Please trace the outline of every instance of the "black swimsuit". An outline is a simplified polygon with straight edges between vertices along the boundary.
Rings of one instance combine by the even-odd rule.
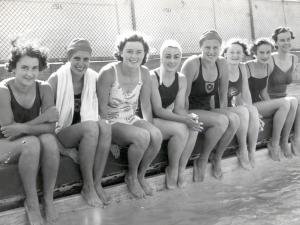
[[[210,102],[211,96],[215,95],[218,93],[219,83],[219,68],[217,63],[216,61],[217,73],[217,77],[215,81],[211,82],[205,81],[203,77],[202,68],[201,58],[199,58],[200,63],[198,76],[196,80],[192,82],[191,92],[189,96],[189,109],[198,109],[209,110],[211,109]]]

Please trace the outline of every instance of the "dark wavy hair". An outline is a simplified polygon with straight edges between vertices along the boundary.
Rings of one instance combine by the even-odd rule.
[[[292,31],[289,27],[277,27],[274,31],[271,37],[272,37],[272,38],[276,43],[278,40],[278,35],[281,33],[289,32],[291,35],[291,39],[295,39],[295,37]]]
[[[132,33],[127,33],[119,36],[116,42],[115,47],[114,57],[119,61],[123,61],[123,57],[121,56],[121,52],[122,52],[127,42],[139,42],[143,44],[144,50],[145,55],[142,62],[142,65],[146,63],[149,51],[149,46],[144,35],[138,32],[130,32]]]
[[[248,47],[245,40],[244,42],[242,39],[236,38],[234,39],[230,39],[226,44],[222,51],[221,55],[224,57],[225,53],[227,53],[229,47],[234,44],[240,45],[242,48],[242,50],[245,56],[249,56],[250,55],[248,49]]]
[[[16,65],[22,56],[27,56],[34,58],[37,58],[39,62],[39,71],[42,71],[47,68],[48,49],[39,45],[37,41],[29,41],[21,40],[17,38],[11,41],[11,43],[12,47],[8,61],[7,69],[9,72],[13,72],[11,71],[16,68]]]
[[[252,44],[250,48],[250,52],[252,56],[256,56],[257,55],[257,51],[258,47],[265,44],[266,45],[270,45],[271,47],[271,51],[275,51],[273,50],[275,49],[273,41],[269,38],[262,37],[264,38],[259,38],[255,40],[253,44]]]

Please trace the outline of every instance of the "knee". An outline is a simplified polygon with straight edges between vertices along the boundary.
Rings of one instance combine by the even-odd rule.
[[[37,159],[37,161],[39,161],[40,153],[41,148],[39,139],[37,137],[33,136],[27,136],[29,137],[25,137],[21,145],[22,145],[21,149],[22,149],[21,153],[23,156],[27,156],[32,158],[33,159]]]
[[[59,155],[59,151],[57,141],[53,134],[47,133],[39,136],[39,139],[42,146],[43,152],[47,152],[52,154],[51,155],[55,156]]]
[[[229,118],[228,120],[227,116],[220,114],[219,116],[214,119],[214,125],[215,129],[219,130],[222,134],[223,133],[227,130],[229,123]]]
[[[229,123],[229,127],[230,127],[234,129],[238,129],[238,128],[240,125],[240,118],[238,114],[234,113],[229,113],[228,117]]]
[[[241,124],[248,124],[249,120],[249,114],[250,114],[249,110],[245,107],[242,106],[239,110],[238,117],[239,115],[239,122],[242,121],[244,122]]]
[[[298,107],[298,100],[295,98],[291,98],[290,101],[290,111],[296,111]]]
[[[285,112],[288,113],[291,107],[291,103],[288,101],[285,100],[281,102],[280,106],[279,110],[280,109]]]
[[[255,118],[259,118],[259,113],[256,107],[252,105],[249,105],[248,108],[249,113],[249,117]]]
[[[99,134],[99,129],[98,122],[92,121],[85,121],[87,122],[83,122],[81,123],[82,127],[81,125],[82,131],[82,136],[84,137],[88,137],[92,139],[98,140]]]
[[[163,142],[163,137],[161,132],[157,127],[153,126],[150,130],[150,140],[152,144],[153,145],[157,146],[161,146],[162,140]]]
[[[105,136],[105,137],[110,139],[111,138],[112,130],[111,125],[102,120],[101,120],[98,122],[99,126],[99,132],[101,136]]]
[[[181,123],[180,123],[175,127],[174,128],[174,136],[180,140],[182,140],[184,142],[187,138],[189,134],[189,130],[187,126],[185,124]]]
[[[137,135],[135,137],[133,141],[134,144],[140,149],[146,150],[148,147],[150,143],[150,133],[146,130],[142,129],[144,130],[139,131]]]

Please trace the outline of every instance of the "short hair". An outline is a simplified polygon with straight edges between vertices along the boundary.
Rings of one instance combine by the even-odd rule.
[[[278,35],[281,33],[289,32],[291,35],[291,39],[295,39],[295,37],[292,31],[289,27],[285,27],[279,26],[281,27],[277,27],[274,31],[272,35],[272,39],[276,42],[278,41]]]
[[[247,47],[246,41],[243,40],[238,38],[233,38],[226,42],[225,46],[222,51],[221,55],[224,57],[225,53],[227,53],[228,48],[232,45],[235,44],[240,45],[242,48],[242,50],[245,56],[249,56],[250,55],[248,49],[248,45]]]
[[[32,57],[33,58],[37,58],[39,62],[39,71],[42,71],[47,68],[48,49],[39,45],[40,44],[36,41],[26,40],[21,40],[17,38],[11,41],[12,48],[8,59],[8,63],[7,68],[8,72],[12,72],[12,70],[16,68],[16,66],[21,57],[26,56]]]
[[[122,35],[119,36],[116,42],[115,47],[114,57],[119,61],[123,61],[123,57],[121,56],[121,52],[122,52],[127,42],[138,42],[142,43],[144,50],[145,55],[141,64],[142,65],[146,63],[149,51],[149,46],[146,40],[146,36],[138,32],[129,32],[131,33],[126,33]]]
[[[271,47],[271,51],[273,51],[275,47],[274,48],[274,44],[273,41],[269,38],[261,37],[263,38],[260,38],[256,39],[250,48],[250,52],[252,56],[253,56],[257,55],[257,51],[258,47],[265,44],[266,45],[270,45]]]
[[[182,48],[179,43],[175,40],[171,39],[167,40],[165,40],[162,45],[160,49],[160,55],[161,59],[162,57],[163,52],[166,48],[171,47],[179,49],[179,50],[182,55]]]

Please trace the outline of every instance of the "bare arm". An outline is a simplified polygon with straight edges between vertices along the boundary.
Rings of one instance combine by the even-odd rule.
[[[245,64],[241,64],[240,66],[242,77],[242,95],[243,101],[247,104],[252,104],[252,100],[251,95],[249,88],[247,72]]]
[[[198,58],[194,56],[192,56],[185,61],[182,66],[181,73],[185,75],[186,79],[186,84],[185,103],[185,109],[188,110],[189,108],[189,97],[191,90],[192,84],[193,82],[196,78],[199,66],[197,63],[197,60]]]
[[[102,119],[107,119],[107,107],[109,99],[109,93],[111,88],[114,81],[114,76],[115,76],[113,68],[111,67],[106,66],[101,69],[97,78],[96,90],[97,92],[98,102],[99,110],[99,114]]]
[[[143,82],[143,83],[140,94],[141,111],[142,111],[143,118],[149,122],[153,122],[152,110],[151,103],[151,99],[152,83],[148,69],[144,67],[141,67],[141,71]]]
[[[226,61],[224,60],[226,59],[220,58],[222,59],[218,59],[220,68],[220,83],[219,90],[220,108],[222,108],[227,107],[228,101],[227,97],[228,89],[229,76],[228,75],[228,66]]]

